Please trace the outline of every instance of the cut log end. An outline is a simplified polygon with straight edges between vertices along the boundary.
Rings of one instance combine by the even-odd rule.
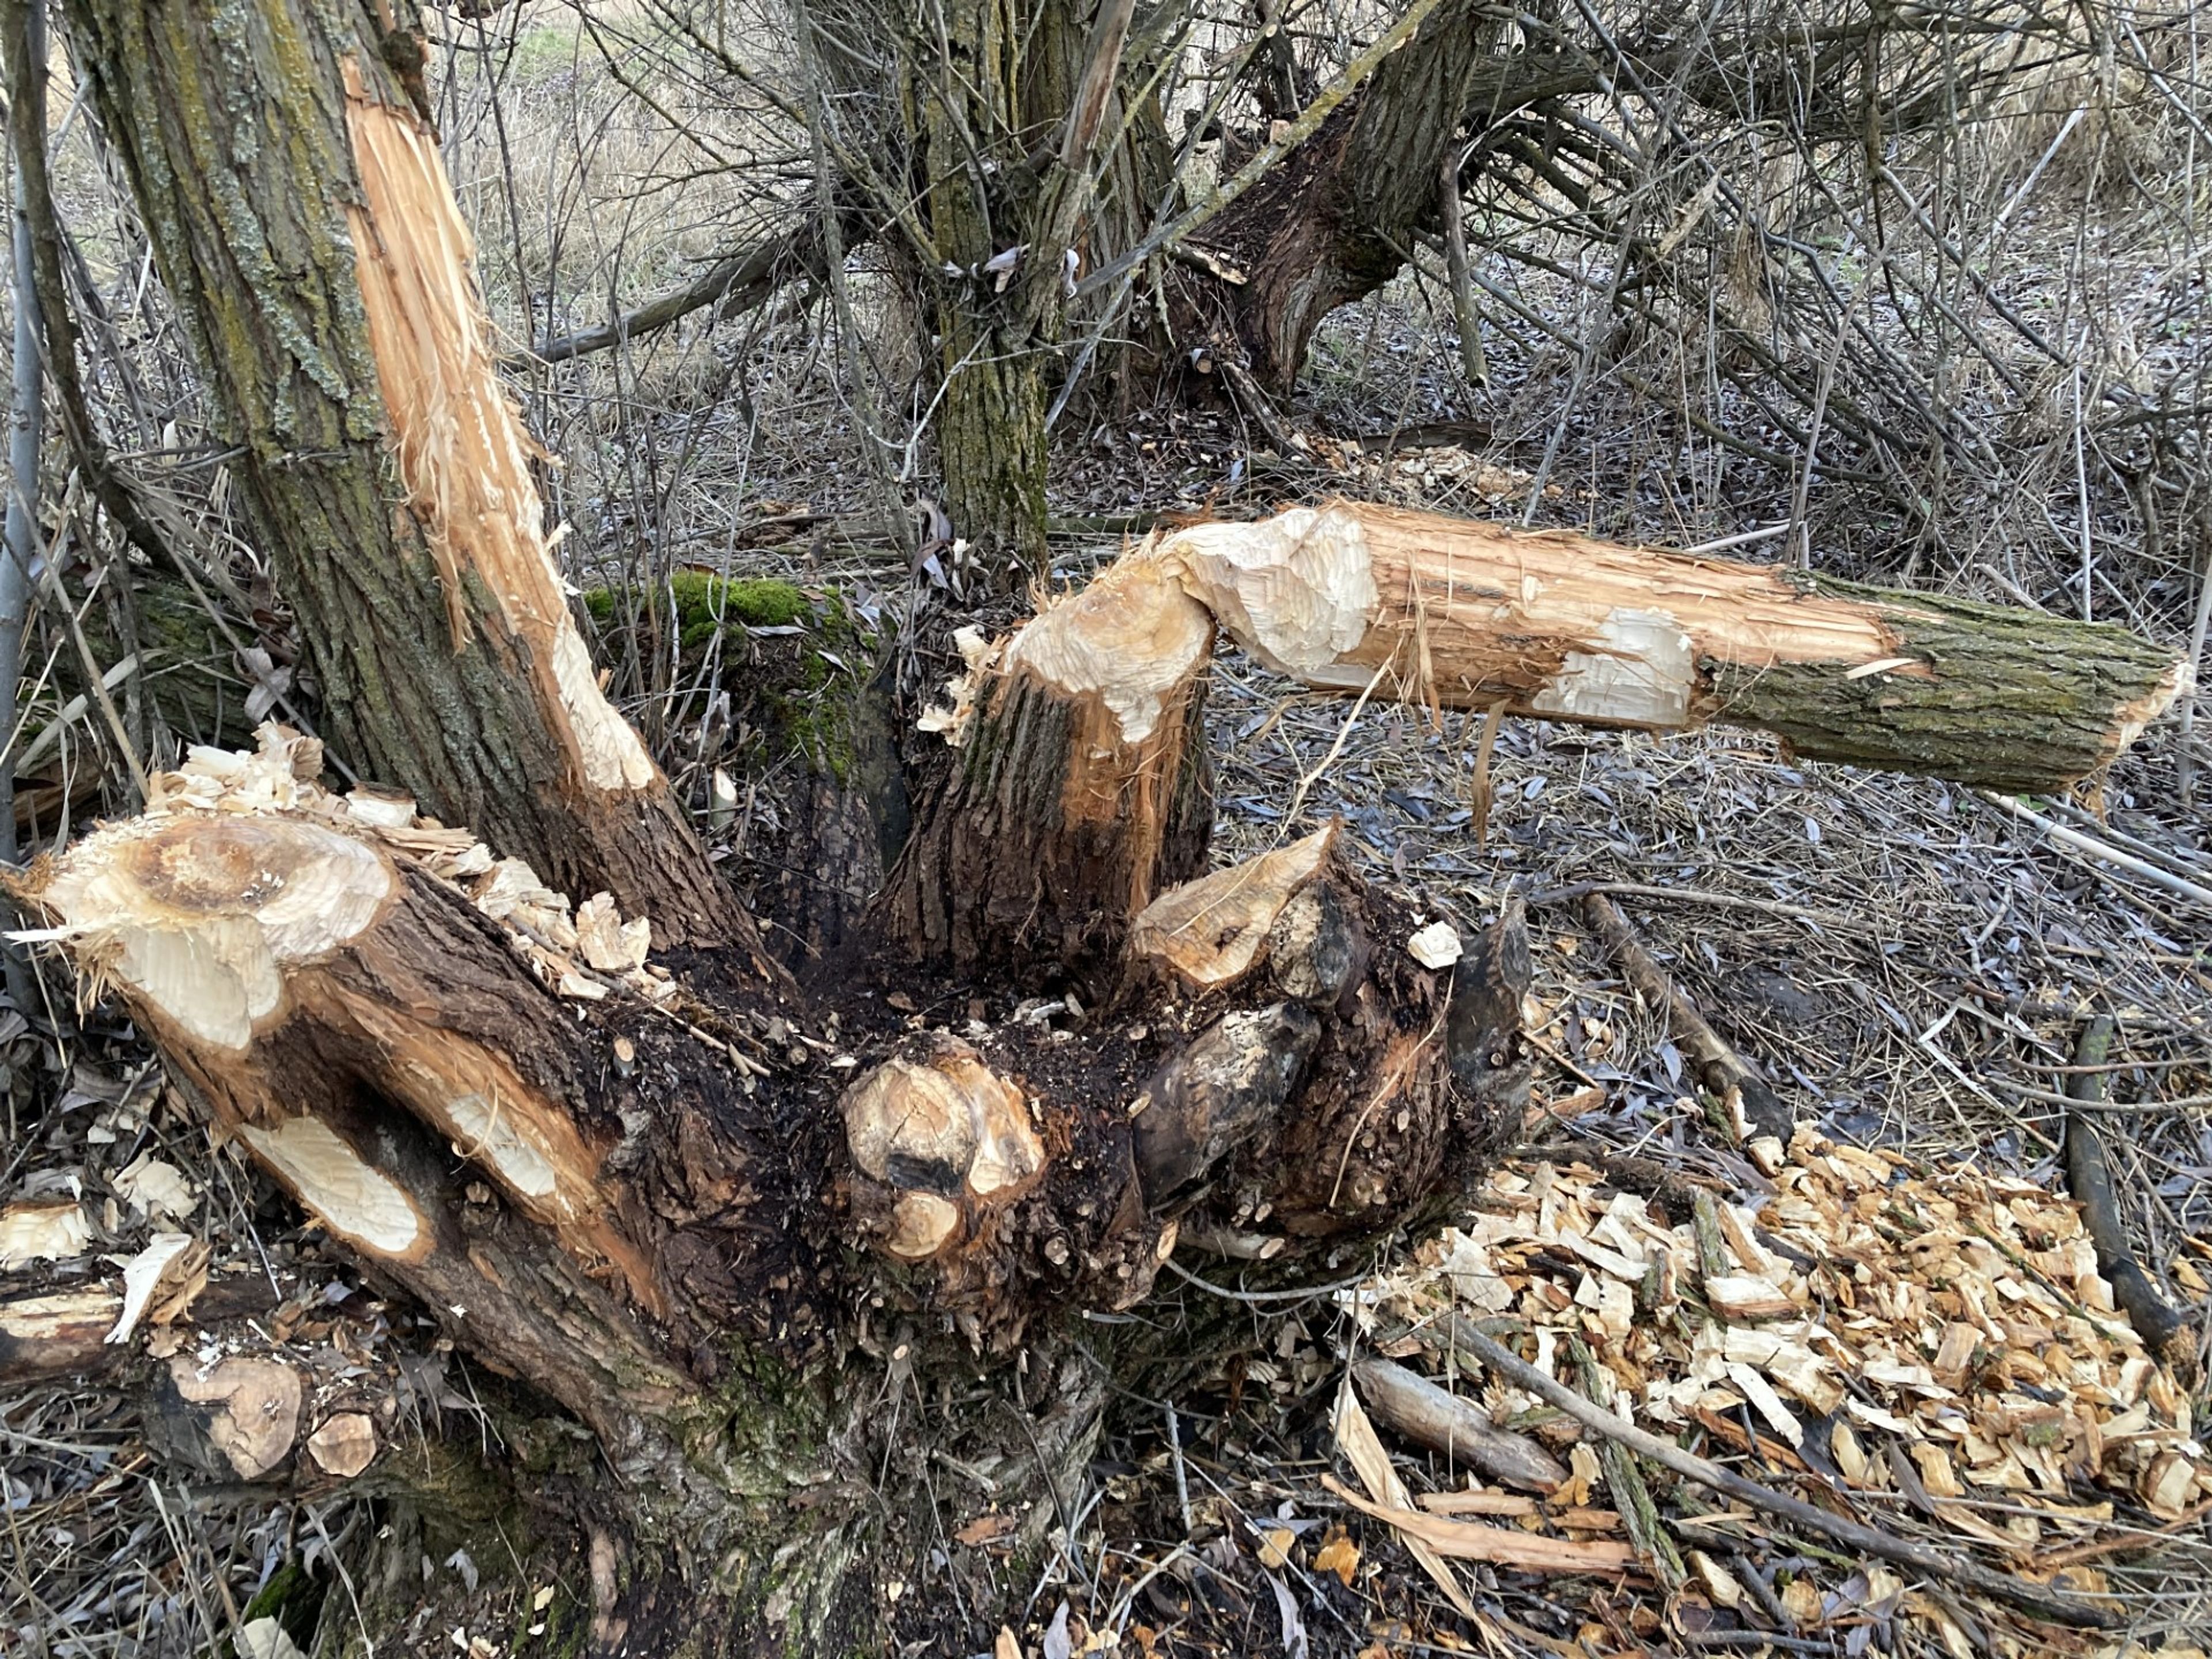
[[[143,817],[96,833],[30,894],[59,924],[51,936],[72,939],[80,961],[130,988],[138,1004],[196,1043],[240,1053],[282,1002],[287,967],[332,951],[369,929],[392,899],[398,880],[390,862],[361,840],[301,819],[195,815]]]
[[[1079,702],[1094,702],[1109,719],[1087,721],[1085,736],[1092,745],[1112,748],[1145,744],[1161,726],[1173,704],[1210,659],[1213,633],[1212,616],[1152,561],[1133,557],[1119,562],[1074,595],[1048,606],[1015,634],[1001,659],[1006,675],[1028,673],[1060,696]]]
[[[878,1220],[862,1220],[863,1231],[878,1231],[890,1254],[908,1261],[933,1256],[957,1237],[973,1236],[989,1211],[1010,1204],[1033,1187],[1046,1168],[1045,1148],[1030,1122],[1026,1097],[1019,1087],[993,1072],[968,1044],[945,1037],[919,1059],[896,1057],[878,1066],[848,1090],[841,1106],[852,1164],[873,1190],[862,1194],[859,1208],[880,1212]]]

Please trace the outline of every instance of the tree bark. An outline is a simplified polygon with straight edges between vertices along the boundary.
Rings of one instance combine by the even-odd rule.
[[[202,367],[244,500],[298,621],[331,738],[364,775],[404,788],[442,819],[476,826],[568,888],[610,890],[674,939],[726,939],[745,927],[643,745],[600,695],[555,568],[528,461],[532,449],[495,374],[470,261],[472,254],[421,107],[421,39],[406,9],[388,29],[368,5],[283,0],[147,7],[118,0],[73,0],[65,15],[106,134],[137,195],[158,265]]]
[[[1227,334],[1238,343],[1261,387],[1279,398],[1291,392],[1314,332],[1328,313],[1381,287],[1401,270],[1419,236],[1441,229],[1437,168],[1463,128],[1479,129],[1547,96],[1588,88],[1589,69],[1525,53],[1498,54],[1498,14],[1487,0],[1444,0],[1407,46],[1383,61],[1369,81],[1279,167],[1193,238],[1216,269],[1235,270],[1243,280],[1231,284],[1187,273],[1180,278],[1190,312],[1186,330]]]

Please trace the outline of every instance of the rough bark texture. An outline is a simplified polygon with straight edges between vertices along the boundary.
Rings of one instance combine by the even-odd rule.
[[[1440,229],[1437,164],[1463,128],[1480,128],[1547,96],[1585,87],[1589,69],[1493,51],[1499,23],[1486,0],[1445,0],[1405,47],[1391,55],[1364,86],[1279,166],[1194,238],[1217,266],[1241,273],[1241,283],[1187,282],[1194,300],[1194,327],[1212,326],[1239,342],[1260,384],[1279,397],[1291,392],[1315,330],[1331,310],[1364,296],[1395,276],[1420,236]]]
[[[948,510],[956,535],[971,542],[994,587],[1017,586],[1020,571],[1041,568],[1044,558],[1047,367],[1060,322],[1055,289],[1032,282],[1014,261],[1057,258],[1056,250],[1026,246],[1036,230],[1038,177],[1021,158],[1045,137],[1066,96],[1065,58],[1079,21],[1066,4],[1046,4],[1032,15],[1002,0],[956,0],[944,9],[937,45],[944,61],[912,64],[927,222],[939,268],[927,276],[934,292],[942,393],[937,434]]]
[[[589,775],[572,708],[553,693],[567,618],[551,570],[477,571],[462,502],[447,523],[439,456],[405,443],[389,394],[429,370],[420,337],[374,338],[360,261],[420,254],[376,222],[379,197],[356,155],[364,124],[405,145],[421,122],[420,36],[385,25],[367,5],[282,0],[161,6],[83,0],[65,12],[107,140],[131,181],[159,266],[210,387],[216,419],[247,507],[297,618],[332,738],[363,774],[404,787],[447,822],[470,823],[578,892],[607,889],[676,938],[726,938],[744,927],[741,914],[712,878],[682,811],[641,750],[612,787]],[[391,287],[422,289],[452,313],[453,335],[483,350],[480,308],[468,270],[411,263],[390,269]],[[535,490],[501,505],[510,534],[543,551]],[[495,434],[502,446],[526,446],[519,430]]]
[[[1090,997],[1113,970],[1128,921],[1168,886],[1202,872],[1213,804],[1200,709],[1213,633],[1211,617],[1184,595],[1148,580],[1109,577],[1027,624],[994,659],[978,662],[958,695],[974,702],[953,767],[936,799],[927,804],[885,891],[888,927],[921,958],[994,973],[1061,969]]]
[[[1686,725],[1797,687],[1767,724],[1835,707],[1916,711],[1899,759],[1948,763],[1928,709],[1990,677],[1967,612],[1796,588],[1771,573],[1352,508],[1288,525],[1200,527],[1147,550],[978,662],[965,707],[940,722],[966,749],[891,890],[890,933],[810,999],[774,974],[730,982],[711,948],[751,937],[635,738],[599,697],[554,577],[520,432],[493,378],[457,212],[413,100],[420,44],[369,10],[315,0],[71,0],[81,58],[134,185],[343,744],[447,823],[386,798],[324,793],[316,745],[270,727],[258,755],[198,758],[151,783],[144,817],[96,833],[34,874],[30,892],[89,981],[112,991],[232,1136],[372,1275],[411,1294],[459,1350],[585,1424],[595,1442],[554,1482],[534,1461],[518,1482],[629,1541],[631,1569],[608,1567],[599,1647],[884,1650],[874,1568],[902,1577],[945,1528],[926,1477],[932,1451],[973,1469],[1039,1542],[1095,1437],[1113,1366],[1186,1334],[1117,1337],[1104,1354],[1081,1316],[1140,1303],[1184,1237],[1297,1282],[1338,1273],[1348,1251],[1448,1212],[1525,1114],[1528,940],[1514,906],[1441,969],[1404,905],[1346,868],[1328,832],[1210,876],[1197,703],[1216,623],[1320,686],[1516,705],[1587,721]],[[2172,684],[2123,635],[2018,623],[2049,654],[2093,646],[2117,665],[2006,669],[2039,742],[2068,757],[2113,745]],[[1009,76],[1034,61],[1057,110],[1075,82],[1060,35],[1023,61],[1002,7],[954,7],[987,113],[1023,107]],[[981,177],[945,187],[978,258],[1002,250]],[[83,1309],[47,1309],[8,1339],[82,1345]],[[900,1411],[934,1401],[924,1446]],[[915,948],[957,970],[918,981]],[[1022,994],[1066,978],[1079,1002]],[[946,174],[972,160],[949,125]]]

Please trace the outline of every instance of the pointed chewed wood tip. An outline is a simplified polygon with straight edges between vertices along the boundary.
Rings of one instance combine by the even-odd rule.
[[[1249,971],[1290,901],[1326,866],[1340,827],[1334,821],[1320,831],[1270,852],[1181,884],[1159,896],[1139,915],[1132,928],[1130,949],[1135,957],[1164,963],[1194,990],[1207,990],[1231,984]]]

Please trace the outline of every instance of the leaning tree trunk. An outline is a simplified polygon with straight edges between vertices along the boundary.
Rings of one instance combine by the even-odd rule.
[[[234,6],[74,0],[65,9],[76,58],[140,205],[156,262],[210,384],[216,422],[247,512],[295,617],[331,739],[363,775],[404,788],[444,821],[469,823],[580,894],[605,889],[629,908],[651,910],[665,938],[707,942],[744,925],[642,742],[604,699],[561,585],[530,465],[534,449],[514,416],[478,321],[470,239],[448,189],[424,110],[420,33],[370,3],[263,0]]]
[[[1206,347],[1208,357],[1234,353],[1265,392],[1286,397],[1293,388],[1315,331],[1331,311],[1363,297],[1395,278],[1419,240],[1443,229],[1438,166],[1452,149],[1540,100],[1602,89],[1606,75],[1595,59],[1499,48],[1503,14],[1483,0],[1443,0],[1408,42],[1383,58],[1372,75],[1252,187],[1188,238],[1189,258],[1174,279],[1177,328],[1185,345]]]

